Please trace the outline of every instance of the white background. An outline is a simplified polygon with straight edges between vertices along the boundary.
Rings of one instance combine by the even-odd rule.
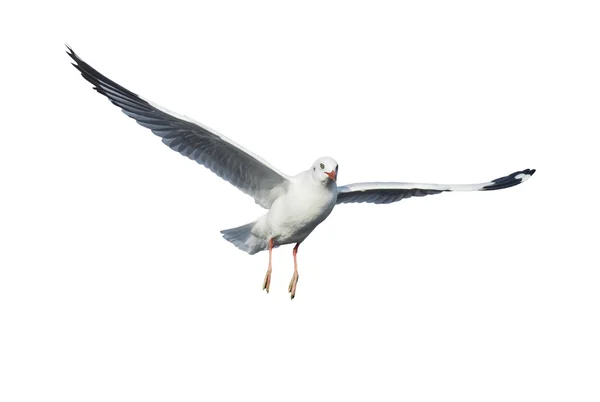
[[[0,19],[2,142],[0,149],[0,401],[217,401],[221,400],[598,401],[600,397],[598,215],[599,15],[592,2],[519,1],[495,2],[228,2],[104,2],[97,4],[50,2],[4,6]],[[444,194],[387,205],[342,205],[301,245],[299,256],[300,278],[296,300],[291,301],[286,290],[293,268],[291,246],[276,249],[271,294],[260,291],[268,254],[246,255],[222,239],[218,231],[251,221],[264,212],[251,199],[204,168],[168,149],[148,130],[136,124],[96,92],[70,65],[63,43],[67,42],[93,67],[144,97],[214,128],[291,175],[308,168],[317,157],[329,154],[340,163],[339,184],[370,180],[451,183],[484,182],[528,167],[539,170],[530,182],[497,192]]]

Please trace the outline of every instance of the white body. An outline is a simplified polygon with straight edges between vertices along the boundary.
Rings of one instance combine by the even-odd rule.
[[[273,239],[276,245],[302,242],[321,222],[326,219],[335,206],[337,195],[337,187],[335,181],[319,182],[313,180],[311,173],[308,171],[291,178],[287,193],[275,200],[268,212],[257,220],[251,234],[266,239]]]
[[[276,188],[278,197],[274,199],[268,212],[251,223],[240,227],[222,231],[224,238],[232,243],[242,250],[252,254],[268,249],[270,239],[275,247],[281,245],[293,243],[300,243],[322,222],[328,217],[336,204],[338,191],[335,179],[338,165],[332,158],[324,157],[316,161],[310,169],[295,176],[288,178],[283,188]],[[327,175],[333,175],[333,179]]]

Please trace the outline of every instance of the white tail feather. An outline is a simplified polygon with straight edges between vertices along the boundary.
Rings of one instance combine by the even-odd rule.
[[[221,232],[224,238],[241,250],[246,252],[251,255],[264,250],[268,249],[268,242],[264,239],[262,239],[252,234],[252,230],[256,224],[256,222],[251,222],[251,223],[234,228],[223,230]]]

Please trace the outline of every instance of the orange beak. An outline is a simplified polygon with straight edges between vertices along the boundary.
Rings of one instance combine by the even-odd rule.
[[[335,170],[330,171],[332,172],[325,172],[325,173],[331,180],[336,181],[336,174]]]

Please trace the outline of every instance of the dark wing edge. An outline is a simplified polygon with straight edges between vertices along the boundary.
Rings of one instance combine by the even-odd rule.
[[[400,183],[396,183],[392,182],[388,183],[377,182],[367,183],[357,183],[338,187],[337,204],[348,203],[363,203],[388,204],[412,197],[420,197],[428,195],[439,194],[443,192],[462,191],[484,191],[497,190],[512,187],[522,183],[528,179],[535,173],[535,169],[526,169],[491,181],[486,183],[476,184],[458,184],[454,185],[434,184]]]
[[[420,197],[428,195],[437,194],[447,190],[431,190],[415,188],[409,189],[396,189],[391,188],[387,189],[369,189],[356,191],[338,192],[336,204],[349,203],[363,203],[388,204],[412,197]]]
[[[284,190],[288,180],[287,176],[271,166],[264,160],[225,137],[197,123],[169,113],[162,108],[149,102],[103,75],[80,58],[67,44],[67,53],[74,61],[73,65],[87,81],[94,85],[95,90],[105,96],[128,116],[136,120],[138,124],[150,129],[153,133],[162,138],[163,142],[172,149],[204,166],[245,193],[253,197],[259,205],[268,208],[280,192]]]
[[[522,183],[531,177],[536,171],[535,169],[524,169],[526,170],[516,172],[504,177],[498,178],[492,181],[488,184],[479,190],[482,191],[497,190],[512,187]]]

